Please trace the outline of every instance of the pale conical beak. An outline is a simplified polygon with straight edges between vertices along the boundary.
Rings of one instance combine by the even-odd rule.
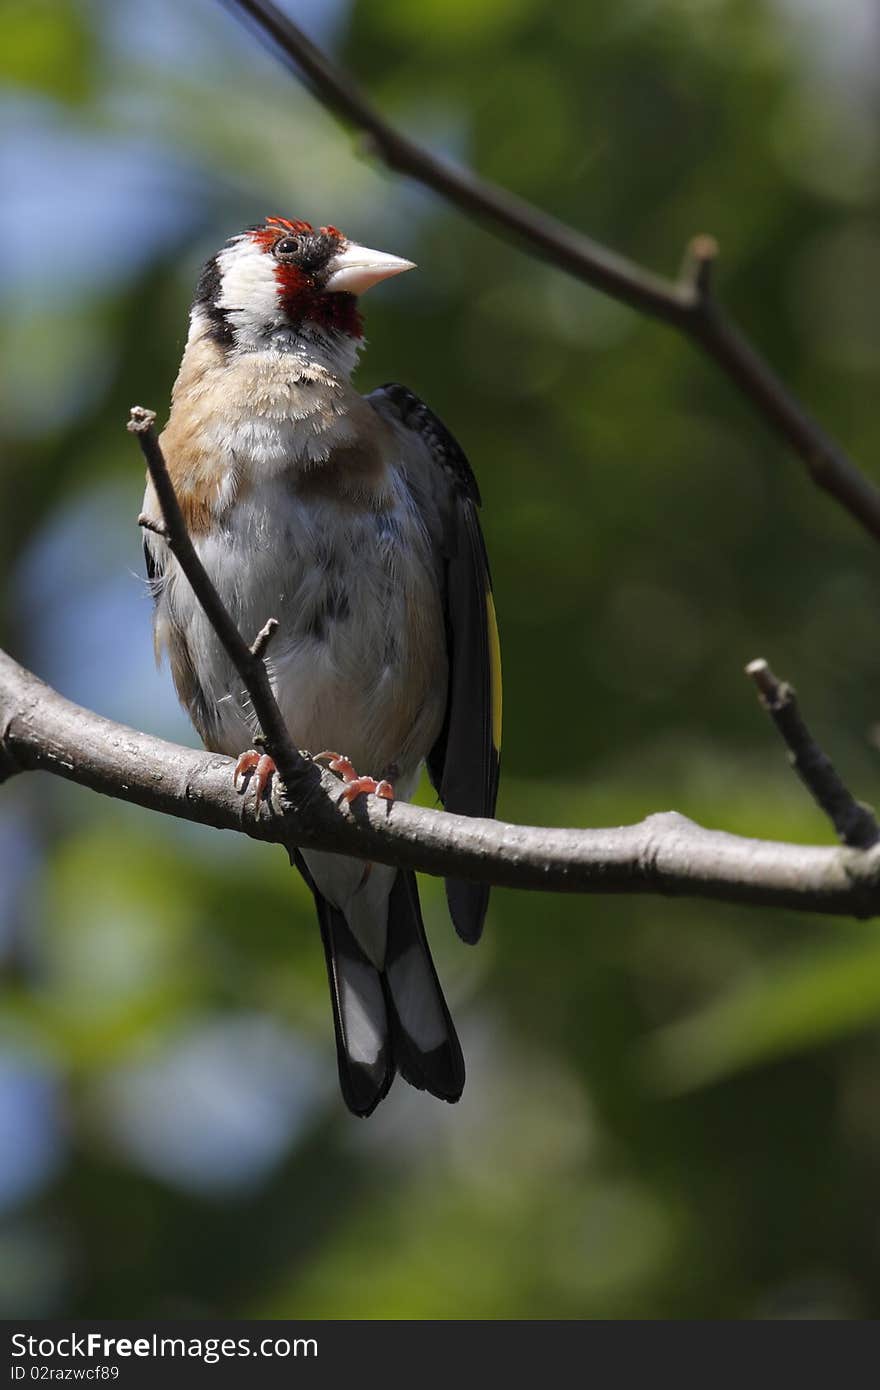
[[[381,281],[415,268],[415,263],[390,254],[374,250],[352,243],[334,257],[330,264],[331,274],[324,287],[326,291],[360,294]]]

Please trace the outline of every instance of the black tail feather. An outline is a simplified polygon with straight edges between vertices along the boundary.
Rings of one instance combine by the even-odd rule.
[[[396,1064],[402,1076],[413,1086],[450,1102],[456,1102],[461,1096],[465,1080],[464,1060],[454,1025],[444,998],[430,952],[422,919],[415,876],[412,871],[399,870],[389,899],[386,959],[383,980]]]
[[[490,887],[486,884],[453,879],[445,879],[446,893],[450,914],[459,937],[466,943],[472,945],[477,943],[480,939],[489,901]]]
[[[314,895],[322,934],[332,1002],[340,1084],[345,1103],[355,1116],[368,1117],[387,1094],[397,1069],[410,1085],[452,1103],[460,1098],[466,1080],[462,1049],[433,964],[421,914],[416,879],[413,871],[399,870],[389,899],[385,970],[379,972],[360,947],[341,911],[331,905],[317,888],[301,855],[295,851],[292,858]]]
[[[333,1010],[340,1084],[346,1105],[356,1116],[367,1117],[389,1091],[395,1070],[382,976],[365,954],[351,932],[342,913],[315,890],[315,897],[324,945]]]

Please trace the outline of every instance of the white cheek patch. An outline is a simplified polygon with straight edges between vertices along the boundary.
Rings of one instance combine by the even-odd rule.
[[[222,282],[217,304],[226,311],[231,325],[239,337],[257,339],[281,323],[283,316],[278,299],[273,259],[249,235],[238,238],[217,255],[217,262]]]

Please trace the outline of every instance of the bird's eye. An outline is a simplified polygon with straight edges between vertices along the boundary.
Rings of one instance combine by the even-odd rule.
[[[273,249],[273,253],[277,256],[288,256],[296,253],[299,248],[299,244],[297,238],[291,237],[284,237],[275,243]]]

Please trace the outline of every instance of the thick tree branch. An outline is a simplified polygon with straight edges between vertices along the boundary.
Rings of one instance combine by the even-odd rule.
[[[842,843],[855,848],[866,849],[880,842],[880,829],[873,811],[869,806],[856,800],[845,785],[830,760],[811,734],[800,712],[794,689],[787,682],[780,682],[763,659],[756,659],[746,667],[746,672],[755,683],[762,704],[769,714],[788,748],[790,762],[816,802],[829,818]]]
[[[835,498],[873,537],[880,539],[880,491],[811,417],[765,361],[721,310],[711,293],[710,268],[718,249],[710,237],[698,237],[691,243],[685,270],[677,283],[655,275],[468,170],[440,159],[390,125],[359,89],[349,74],[326,57],[271,0],[224,0],[252,20],[286,60],[305,78],[312,92],[323,105],[367,135],[374,150],[390,169],[411,177],[444,197],[464,212],[514,236],[537,255],[630,307],[677,327],[714,360],[769,425],[801,457],[815,483]]]
[[[339,781],[309,764],[317,783],[307,805],[290,804],[282,815],[272,815],[265,806],[258,812],[232,787],[232,760],[178,746],[114,723],[72,703],[0,651],[0,781],[18,771],[42,769],[102,793],[175,817],[285,845],[332,850],[367,859],[407,866],[433,875],[462,877],[513,888],[576,893],[648,893],[701,898],[843,916],[868,917],[880,914],[880,847],[862,851],[839,847],[802,846],[749,839],[702,828],[674,812],[652,815],[638,825],[604,829],[549,829],[473,819],[363,796],[351,812],[336,805]]]

